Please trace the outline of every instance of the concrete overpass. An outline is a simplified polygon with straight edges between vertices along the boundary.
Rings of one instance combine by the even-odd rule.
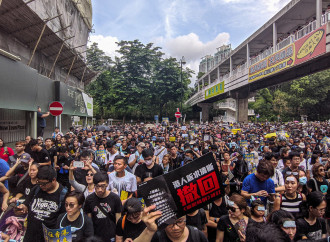
[[[185,103],[190,106],[197,105],[202,108],[203,121],[207,121],[209,116],[208,111],[210,106],[216,101],[228,98],[232,98],[236,99],[237,107],[237,122],[247,122],[248,114],[248,98],[254,95],[257,90],[301,77],[326,69],[330,68],[330,0],[292,0],[288,4],[266,23],[236,48],[230,51],[224,52],[220,55],[217,54],[208,61],[201,71],[205,73],[201,78],[197,80],[195,85],[197,92]]]

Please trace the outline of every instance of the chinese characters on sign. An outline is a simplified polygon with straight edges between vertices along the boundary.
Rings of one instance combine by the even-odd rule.
[[[69,226],[59,229],[50,229],[43,225],[43,230],[44,234],[45,242],[72,242],[71,226]]]
[[[223,188],[216,162],[213,157],[212,153],[203,156],[184,166],[162,176],[149,181],[141,185],[138,190],[148,190],[148,196],[143,196],[147,205],[156,204],[158,209],[158,205],[163,206],[167,209],[173,208],[170,206],[168,207],[162,202],[166,200],[162,197],[166,194],[167,189],[170,193],[167,199],[171,199],[175,206],[175,210],[173,210],[177,218],[198,209],[211,202],[223,194]],[[156,186],[154,180],[160,180],[159,184]],[[144,195],[139,191],[139,195]],[[173,215],[172,213],[168,212],[167,214]],[[166,216],[164,220],[169,219]],[[160,207],[161,210],[164,207]]]

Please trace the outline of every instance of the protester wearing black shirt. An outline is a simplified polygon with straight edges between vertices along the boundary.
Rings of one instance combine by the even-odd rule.
[[[57,161],[55,165],[55,169],[56,169],[58,173],[57,178],[58,182],[65,186],[70,190],[71,186],[69,182],[69,168],[73,159],[69,154],[68,148],[66,147],[59,147],[59,154],[57,158]]]
[[[153,151],[150,149],[146,149],[142,151],[142,155],[144,160],[144,163],[136,167],[135,174],[137,178],[137,182],[138,184],[144,181],[146,181],[156,177],[163,174],[163,170],[161,166],[155,163],[155,159]]]
[[[51,159],[48,152],[44,149],[38,144],[38,140],[34,139],[33,138],[30,142],[31,150],[32,150],[31,155],[33,162],[37,162],[38,163],[42,166],[47,165],[51,165]]]
[[[133,240],[139,236],[143,231],[146,227],[145,223],[141,220],[142,216],[142,204],[139,199],[132,197],[126,201],[123,207],[123,213],[124,215],[118,220],[116,228],[116,241],[123,241],[127,239],[131,239]]]
[[[93,224],[91,218],[86,215],[81,209],[85,200],[85,196],[81,193],[75,191],[69,192],[66,197],[65,202],[66,213],[61,214],[57,219],[57,228],[62,228],[67,226],[71,226],[72,238],[72,242],[79,241],[86,239],[94,234]]]
[[[206,225],[208,221],[204,209],[201,208],[191,213],[187,214],[186,219],[186,224],[192,226],[196,227],[196,228],[205,233],[205,235],[207,234],[207,230]]]
[[[54,164],[57,160],[57,149],[56,147],[52,145],[52,140],[50,138],[46,138],[45,141],[45,148],[48,152],[51,160],[51,165],[54,166]]]
[[[84,207],[84,210],[92,219],[94,227],[94,234],[102,238],[104,242],[114,241],[115,237],[116,223],[120,217],[120,213],[122,208],[122,204],[119,196],[107,190],[109,183],[109,176],[105,173],[99,172],[94,175],[93,180],[95,187],[95,192],[87,197]]]
[[[63,188],[63,186],[56,181],[56,173],[54,169],[50,166],[44,166],[39,169],[37,177],[39,186],[34,187],[27,198],[24,203],[17,207],[24,213],[28,213],[28,223],[26,233],[24,238],[24,242],[29,242],[33,241],[38,242],[44,242],[43,230],[42,225],[43,224],[47,227],[53,229],[56,227],[56,221],[59,214],[65,210],[64,201],[64,197],[67,190]]]

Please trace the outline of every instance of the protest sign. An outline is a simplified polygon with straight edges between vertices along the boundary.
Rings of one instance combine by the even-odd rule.
[[[181,129],[181,130],[185,131],[183,130],[187,130],[186,126],[182,126]]]
[[[240,147],[243,148],[247,149],[248,147],[248,141],[246,140],[241,140],[240,143]]]
[[[143,197],[147,206],[154,204],[156,205],[156,210],[162,211],[163,215],[157,222],[158,226],[163,227],[169,224],[173,223],[174,219],[185,215],[205,206],[207,204],[224,195],[223,185],[217,165],[212,153],[209,153],[173,171],[141,184],[138,189],[138,196]]]
[[[59,229],[50,229],[43,225],[43,229],[44,237],[46,242],[71,242],[72,240],[71,226],[69,226]]]

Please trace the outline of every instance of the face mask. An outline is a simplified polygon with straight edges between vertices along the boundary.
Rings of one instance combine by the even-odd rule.
[[[198,148],[194,148],[194,151],[198,151]]]
[[[145,160],[145,164],[148,166],[152,164],[152,159],[148,160]]]
[[[181,147],[181,150],[184,151],[184,147]]]
[[[121,143],[116,143],[116,146],[119,147],[121,146]]]
[[[302,185],[306,185],[307,181],[307,177],[302,177],[300,178],[299,179],[299,184]]]

